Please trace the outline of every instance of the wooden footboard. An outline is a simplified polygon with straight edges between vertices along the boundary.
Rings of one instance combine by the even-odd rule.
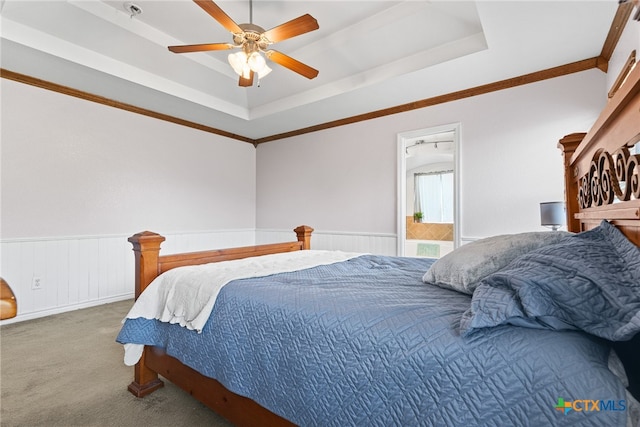
[[[148,231],[137,233],[127,240],[132,243],[135,256],[135,295],[136,299],[155,278],[162,273],[176,267],[240,259],[256,256],[310,249],[310,241],[313,228],[303,225],[294,229],[298,241],[292,242],[280,243],[215,250],[167,255],[160,255],[160,245],[166,239],[159,234]]]
[[[260,424],[265,426],[292,425],[290,422],[265,409],[252,400],[229,391],[217,381],[202,375],[173,358],[165,354],[163,350],[156,347],[145,347],[142,357],[134,368],[134,380],[128,387],[129,391],[137,397],[143,397],[151,393],[164,385],[157,375],[161,375],[186,391],[210,408],[237,425],[255,425],[256,420],[260,420]],[[235,248],[167,255],[160,255],[160,247],[165,238],[159,234],[147,231],[136,234],[128,239],[132,244],[135,257],[135,295],[136,299],[155,278],[162,273],[176,267],[240,259],[256,256],[310,249],[310,241],[313,228],[303,225],[294,229],[298,241]]]

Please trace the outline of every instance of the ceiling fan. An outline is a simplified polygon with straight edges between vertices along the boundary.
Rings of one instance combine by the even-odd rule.
[[[241,47],[241,51],[234,54],[230,54],[228,58],[233,69],[239,76],[239,86],[253,86],[254,74],[258,74],[258,79],[262,78],[271,71],[261,53],[274,62],[310,79],[314,78],[319,74],[317,70],[289,56],[277,51],[268,49],[270,45],[320,28],[315,18],[308,14],[303,15],[266,31],[261,27],[253,24],[252,13],[252,1],[250,0],[250,23],[237,24],[218,6],[211,0],[192,0],[233,35],[233,43],[215,43],[172,46],[167,47],[173,53],[183,53],[233,49]]]

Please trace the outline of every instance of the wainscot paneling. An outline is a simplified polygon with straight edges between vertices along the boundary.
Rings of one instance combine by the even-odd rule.
[[[18,314],[14,319],[3,320],[0,324],[6,324],[126,299],[132,299],[134,295],[134,257],[131,244],[127,241],[128,235],[92,236],[16,239],[0,240],[0,275],[10,284],[18,303]],[[251,229],[162,234],[167,238],[161,247],[164,254],[251,245],[255,244],[255,230]],[[40,278],[41,289],[32,289],[34,278]]]
[[[10,239],[0,240],[0,274],[11,286],[18,302],[18,314],[15,318],[2,321],[0,325],[37,318],[64,312],[132,298],[134,290],[134,262],[130,244],[127,240],[129,235],[92,236]],[[289,241],[295,240],[295,233],[291,230],[263,230],[242,229],[183,233],[162,233],[166,238],[161,247],[164,254]],[[312,238],[312,248],[396,256],[396,234],[314,231]],[[33,278],[40,278],[41,289],[32,289]]]
[[[395,256],[397,251],[396,244],[396,234],[368,233],[344,232],[318,231],[314,231],[311,238],[311,248],[321,250],[338,250],[348,252],[366,253]],[[291,241],[296,239],[295,234],[290,230],[256,230],[256,244]]]

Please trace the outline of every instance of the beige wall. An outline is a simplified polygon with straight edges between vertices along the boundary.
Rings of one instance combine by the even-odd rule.
[[[254,244],[255,238],[255,149],[252,145],[0,78],[2,122],[1,131],[1,174],[0,275],[9,282],[19,301],[17,321],[134,297],[133,251],[126,237],[144,230],[159,232],[168,237],[163,246],[167,253]],[[31,289],[34,278],[40,279],[41,289]]]
[[[587,71],[426,108],[258,145],[257,153],[257,227],[268,229],[287,229],[293,224],[306,223],[322,231],[374,233],[397,233],[398,134],[453,123],[461,123],[460,147],[461,227],[461,240],[500,234],[540,230],[539,202],[564,198],[562,156],[557,147],[557,141],[566,134],[588,130],[606,102],[605,74],[597,69]]]
[[[255,228],[255,148],[249,144],[4,79],[0,79],[2,116],[1,136],[2,238],[47,237],[131,233],[146,229],[168,232],[193,231],[240,228]]]

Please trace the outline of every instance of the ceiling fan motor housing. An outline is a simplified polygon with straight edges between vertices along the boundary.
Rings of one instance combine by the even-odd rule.
[[[266,31],[261,27],[254,24],[239,24],[239,26],[243,31],[243,33],[237,33],[233,35],[233,41],[235,45],[240,46],[246,43],[255,43],[260,50],[264,50],[272,43],[262,34]]]

